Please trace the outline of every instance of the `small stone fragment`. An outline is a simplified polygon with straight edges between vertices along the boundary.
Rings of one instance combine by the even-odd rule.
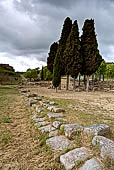
[[[70,141],[66,138],[62,136],[56,136],[54,137],[53,137],[49,139],[46,140],[46,144],[50,146],[50,148],[57,151],[61,151],[67,148],[70,148],[72,146]]]
[[[102,170],[102,168],[99,162],[96,158],[92,158],[92,159],[86,161],[82,167],[77,170]]]
[[[84,147],[80,147],[82,148],[77,148],[73,150],[68,152],[65,154],[60,156],[60,162],[64,165],[66,170],[71,170],[76,164],[77,166],[79,162],[84,161],[89,157],[89,155],[87,149]]]
[[[41,97],[34,97],[35,100],[40,101],[42,100]]]
[[[48,121],[44,121],[42,122],[38,122],[34,124],[34,126],[39,127],[44,126],[50,123]]]
[[[65,110],[61,108],[53,107],[53,112],[57,113],[64,112],[65,112]]]
[[[56,130],[54,129],[56,128],[52,127],[52,125],[46,125],[48,126],[44,126],[38,129],[41,130],[42,134],[44,132],[48,132]]]
[[[81,132],[83,129],[83,127],[79,124],[64,124],[60,126],[60,130],[61,129],[65,128],[64,129],[65,136],[70,138],[71,137],[77,132]]]
[[[50,106],[46,109],[48,110],[52,112],[53,112],[53,108],[55,107],[51,106]]]
[[[54,101],[50,101],[49,103],[50,105],[54,105],[56,103]]]
[[[37,94],[33,93],[27,93],[26,97],[30,98],[31,97],[37,97]]]
[[[84,128],[84,132],[97,136],[97,135],[101,135],[102,136],[103,135],[104,136],[110,133],[110,127],[108,125],[102,124],[94,124],[90,126]]]
[[[50,118],[54,118],[63,117],[63,114],[61,113],[49,113],[48,116]]]
[[[49,137],[53,137],[57,135],[58,134],[58,130],[54,130],[56,131],[52,131],[49,133]]]
[[[53,124],[54,127],[58,129],[59,127],[60,129],[61,122],[59,121],[54,121]]]
[[[29,101],[29,106],[33,106],[32,105],[37,103],[37,101],[30,98]]]
[[[104,158],[109,158],[114,160],[114,142],[111,140],[105,137],[101,136],[95,136],[92,141],[92,144],[95,146],[99,147],[99,148],[101,152],[101,157]]]

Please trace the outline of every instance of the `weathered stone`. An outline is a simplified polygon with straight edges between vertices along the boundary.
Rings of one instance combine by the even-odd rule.
[[[49,106],[49,104],[43,103],[43,106],[46,108],[50,107]]]
[[[43,110],[37,105],[36,106],[36,112],[39,113]]]
[[[54,130],[56,131],[52,131],[49,133],[49,137],[52,137],[57,135],[58,134],[58,130]]]
[[[80,147],[82,148],[77,148],[73,150],[68,152],[65,154],[60,156],[60,162],[64,165],[66,170],[71,170],[76,164],[77,166],[80,161],[85,161],[89,156],[87,149],[84,147]]]
[[[53,111],[54,106],[50,106],[46,108],[48,109],[47,110],[54,112]]]
[[[42,107],[44,103],[42,102],[44,101],[39,101],[39,102]]]
[[[54,118],[63,117],[63,114],[61,113],[49,113],[48,116],[50,118]]]
[[[45,132],[50,132],[55,130],[54,126],[53,128],[52,125],[46,125],[48,126],[44,126],[38,129],[42,131],[42,133]]]
[[[86,161],[82,167],[77,170],[102,170],[102,168],[99,162],[96,158],[92,158],[92,159]]]
[[[54,105],[56,103],[54,101],[50,101],[49,103],[50,105]]]
[[[27,95],[26,95],[28,98],[33,97],[37,97],[37,94],[33,93],[27,93]]]
[[[53,112],[57,113],[64,112],[65,112],[65,110],[61,108],[53,107]]]
[[[34,97],[35,100],[40,101],[42,100],[41,97]]]
[[[60,130],[61,129],[65,128],[64,129],[65,136],[70,138],[71,137],[77,132],[79,132],[83,130],[83,127],[79,124],[64,124],[60,126]]]
[[[32,105],[37,103],[37,101],[30,98],[29,101],[29,106],[33,106]]]
[[[42,122],[38,122],[34,124],[34,126],[39,127],[44,126],[50,123],[48,121],[44,121]]]
[[[46,144],[50,146],[50,148],[57,151],[61,151],[67,148],[70,148],[72,146],[70,141],[66,138],[63,136],[56,136],[51,138],[46,140]]]
[[[101,136],[95,136],[92,141],[92,144],[95,146],[99,147],[99,148],[101,152],[101,156],[102,158],[106,158],[109,157],[109,158],[114,160],[114,142],[111,140],[105,137]]]
[[[103,136],[102,135],[104,136],[110,133],[110,127],[108,125],[102,124],[94,124],[90,126],[84,128],[84,132],[85,132],[89,134],[95,135],[95,136],[99,135]]]
[[[59,121],[54,121],[53,124],[54,127],[58,129],[59,127],[60,129],[61,122]]]
[[[38,122],[42,122],[46,120],[46,118],[44,117],[42,118],[36,118],[37,123]]]
[[[37,115],[33,115],[32,118],[34,121],[37,117]]]

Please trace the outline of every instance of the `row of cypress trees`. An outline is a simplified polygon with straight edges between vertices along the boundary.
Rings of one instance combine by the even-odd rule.
[[[67,87],[66,89],[68,90],[69,75],[71,75],[74,79],[74,84],[73,88],[75,89],[75,77],[76,79],[79,73],[82,75],[87,76],[87,82],[86,89],[88,92],[89,84],[89,76],[94,73],[96,72],[102,61],[102,58],[100,54],[99,55],[98,45],[95,32],[94,21],[93,19],[88,20],[90,19],[85,20],[84,25],[82,30],[83,30],[81,37],[79,37],[79,30],[77,21],[76,19],[72,25],[72,20],[68,17],[67,17],[64,22],[64,23],[61,35],[59,42],[55,42],[51,45],[49,55],[47,59],[47,66],[49,70],[53,73],[53,84],[56,89],[60,84],[61,82],[61,76],[66,75],[67,75]]]

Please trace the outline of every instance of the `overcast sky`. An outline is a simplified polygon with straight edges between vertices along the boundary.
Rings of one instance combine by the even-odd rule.
[[[69,16],[73,21],[77,19],[79,27],[81,32],[82,27],[85,19],[89,19],[93,18],[95,21],[95,26],[99,48],[101,54],[106,61],[114,61],[114,0],[0,0],[0,63],[7,63],[13,66],[16,71],[26,71],[27,68],[32,68],[41,67],[42,65],[46,65],[46,61],[48,54],[50,45],[55,41],[59,40],[63,23],[65,18]]]

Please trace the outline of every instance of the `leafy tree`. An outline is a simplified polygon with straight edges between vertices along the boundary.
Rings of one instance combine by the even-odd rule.
[[[104,59],[96,72],[98,74],[101,76],[102,73],[103,77],[103,82],[104,80],[104,75],[106,72],[106,66],[107,66],[105,61]]]
[[[24,73],[24,77],[26,78],[30,78],[31,81],[31,78],[37,78],[37,71],[34,69],[29,69],[25,72],[27,73]]]
[[[43,67],[42,65],[41,77],[41,80],[44,80],[44,76]]]
[[[76,19],[73,24],[72,28],[66,43],[66,46],[63,57],[64,58],[64,62],[66,67],[65,66],[65,71],[67,75],[71,75],[74,79],[74,85],[73,89],[75,89],[75,77],[76,79],[78,75],[82,68],[82,58],[80,54],[80,49],[81,47],[79,37],[79,31],[77,21]]]
[[[47,66],[46,66],[44,67],[43,68],[43,72],[42,74],[42,70],[40,72],[40,78],[41,76],[43,74],[43,78],[45,80],[52,80],[53,76],[53,75],[47,68]]]
[[[107,78],[113,78],[114,76],[114,63],[110,64],[107,64],[106,66],[106,70]]]
[[[94,25],[94,20],[92,19],[90,20],[86,19],[83,28],[83,33],[81,37],[81,54],[83,58],[83,65],[82,69],[83,67],[82,73],[83,75],[87,75],[87,86],[86,90],[88,91],[89,85],[89,76],[96,72],[102,61],[102,58],[100,54],[99,55],[98,45],[96,37]]]
[[[49,55],[47,59],[47,67],[50,72],[53,73],[53,67],[54,61],[57,51],[58,47],[58,43],[56,42],[55,42],[51,45]]]
[[[40,68],[38,67],[34,69],[38,72],[36,73],[39,74],[40,70]]]

